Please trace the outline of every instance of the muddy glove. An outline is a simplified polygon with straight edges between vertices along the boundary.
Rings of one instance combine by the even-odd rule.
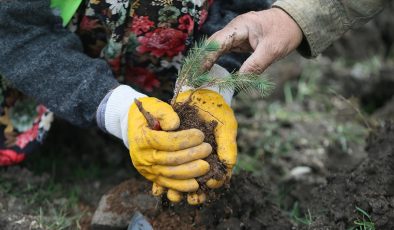
[[[209,179],[207,182],[207,186],[212,189],[221,187],[225,181],[229,180],[231,176],[232,170],[236,162],[237,156],[237,146],[236,142],[237,128],[237,122],[232,109],[226,102],[222,96],[216,92],[211,90],[203,89],[194,92],[192,96],[190,104],[197,106],[199,115],[202,119],[208,122],[213,120],[217,121],[217,125],[214,131],[214,134],[217,145],[217,153],[220,161],[226,166],[227,170],[226,174],[221,180]],[[195,194],[189,194],[188,201],[191,204],[197,204],[202,202],[205,200],[204,196]],[[182,102],[188,99],[192,91],[187,91],[179,94],[177,101]]]
[[[195,91],[191,100],[191,105],[197,105],[199,114],[203,120],[208,121],[216,120],[218,124],[214,132],[215,137],[217,144],[217,153],[220,160],[222,162],[226,165],[227,169],[226,175],[220,180],[211,179],[207,181],[207,186],[210,188],[218,188],[222,186],[225,181],[230,179],[231,175],[232,169],[236,162],[237,154],[236,136],[237,132],[237,122],[230,106],[233,94],[233,90],[229,90],[220,92],[218,88],[213,87],[211,88]],[[203,203],[205,200],[205,194],[189,193],[187,196],[188,203],[194,205]],[[214,66],[209,73],[215,77],[225,77],[229,75],[228,71],[217,65]],[[173,202],[178,202],[182,200],[182,195],[177,191],[169,189],[167,193],[168,199]],[[188,99],[191,91],[185,88],[178,96],[177,102],[182,102]],[[160,186],[154,185],[153,191],[156,195],[160,194],[165,190]]]
[[[204,135],[200,130],[195,129],[167,132],[177,129],[179,125],[179,118],[170,105],[161,101],[156,98],[146,96],[137,92],[128,86],[122,85],[113,90],[106,103],[105,116],[105,130],[114,135],[122,139],[127,147],[129,147],[132,162],[135,167],[144,177],[158,185],[184,192],[189,192],[196,191],[199,186],[197,182],[194,178],[205,174],[209,171],[209,164],[201,159],[207,157],[211,152],[211,147],[208,143],[203,143]],[[148,112],[159,121],[162,131],[153,130],[148,127],[147,121],[134,102],[134,99],[138,99],[142,104],[145,111]]]

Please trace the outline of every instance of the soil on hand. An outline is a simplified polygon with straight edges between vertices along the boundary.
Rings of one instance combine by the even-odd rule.
[[[210,171],[203,176],[197,178],[197,182],[198,181],[202,190],[207,190],[206,183],[210,178],[221,180],[225,175],[226,171],[226,167],[219,159],[217,153],[217,145],[214,134],[214,131],[217,125],[217,121],[213,120],[209,122],[204,121],[199,117],[197,108],[192,105],[188,103],[177,103],[174,107],[174,109],[177,113],[180,119],[180,125],[178,130],[183,130],[195,128],[200,130],[204,133],[205,137],[204,142],[209,143],[212,148],[212,153],[208,157],[203,160],[207,161],[210,165]]]

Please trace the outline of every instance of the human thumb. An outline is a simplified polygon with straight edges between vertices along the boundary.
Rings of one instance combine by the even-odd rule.
[[[142,105],[144,110],[152,116],[153,118],[158,120],[161,129],[167,131],[174,130],[178,128],[180,123],[180,121],[179,117],[172,107],[169,104],[162,101],[156,98],[152,97],[147,97],[139,99]]]
[[[242,65],[240,68],[240,73],[252,73],[259,74],[263,73],[265,69],[269,67],[270,65],[281,57],[280,52],[273,51],[273,46],[264,41],[263,41],[258,44],[258,45],[255,50],[249,57]]]

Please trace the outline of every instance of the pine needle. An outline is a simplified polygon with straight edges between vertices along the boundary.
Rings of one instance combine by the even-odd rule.
[[[264,76],[256,74],[242,74],[238,72],[232,73],[228,76],[224,78],[216,78],[202,69],[205,59],[210,52],[218,51],[220,47],[218,43],[213,41],[208,41],[204,38],[194,46],[190,51],[188,55],[185,59],[179,72],[175,87],[173,100],[172,98],[171,103],[173,106],[182,87],[187,86],[194,88],[195,90],[207,87],[216,86],[218,87],[220,91],[233,90],[244,93],[249,94],[253,92],[258,92],[262,97],[269,95],[274,88],[274,84]]]
[[[197,42],[193,48],[189,52],[187,56],[184,60],[181,68],[179,72],[175,87],[174,93],[174,97],[171,101],[171,105],[175,103],[175,99],[181,90],[182,86],[187,86],[193,85],[189,81],[193,79],[206,73],[203,69],[204,59],[210,52],[218,51],[220,47],[218,43],[214,41],[209,41],[205,38],[203,38],[198,42]]]

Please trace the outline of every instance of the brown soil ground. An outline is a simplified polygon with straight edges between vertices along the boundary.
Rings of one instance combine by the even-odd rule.
[[[150,187],[149,181],[135,179],[131,179],[122,183],[110,191],[107,200],[109,206],[104,210],[122,215],[126,213],[130,216],[137,210],[143,213],[150,221],[155,229],[259,229],[290,229],[292,224],[286,215],[272,202],[269,186],[260,178],[254,177],[247,173],[243,173],[235,176],[231,181],[230,186],[216,191],[215,195],[217,199],[211,200],[200,206],[188,206],[184,200],[182,204],[171,205],[164,196],[161,201],[147,195]],[[145,196],[144,200],[135,197]],[[104,229],[95,227],[94,229]]]
[[[306,203],[312,213],[323,213],[316,217],[316,219],[310,227],[312,229],[321,229],[327,227],[331,229],[348,229],[350,224],[355,220],[362,219],[361,213],[355,211],[357,206],[368,213],[375,224],[376,229],[394,229],[394,124],[388,124],[376,133],[372,133],[368,139],[368,144],[366,149],[368,153],[368,158],[354,168],[346,168],[343,172],[334,174],[329,176],[327,185],[312,189],[313,199]]]
[[[124,194],[131,197],[136,197],[149,191],[149,183],[144,180],[138,180],[132,179],[121,184],[110,191],[111,211],[117,211],[132,213],[136,206],[149,219],[155,229],[281,229],[348,229],[354,226],[354,221],[363,219],[362,214],[356,211],[357,206],[369,214],[375,225],[376,229],[394,229],[394,124],[389,123],[370,135],[367,147],[368,157],[355,166],[351,164],[347,167],[342,167],[342,171],[327,175],[327,185],[311,186],[298,181],[295,188],[289,195],[299,202],[304,213],[307,209],[311,214],[311,225],[297,225],[284,210],[279,208],[273,199],[272,184],[262,177],[253,176],[248,173],[243,172],[234,176],[229,185],[224,188],[215,191],[213,199],[198,207],[187,205],[184,200],[182,204],[172,205],[163,197],[159,203],[149,202],[150,206],[140,204],[140,200],[132,206],[120,210],[116,210],[123,198]]]

